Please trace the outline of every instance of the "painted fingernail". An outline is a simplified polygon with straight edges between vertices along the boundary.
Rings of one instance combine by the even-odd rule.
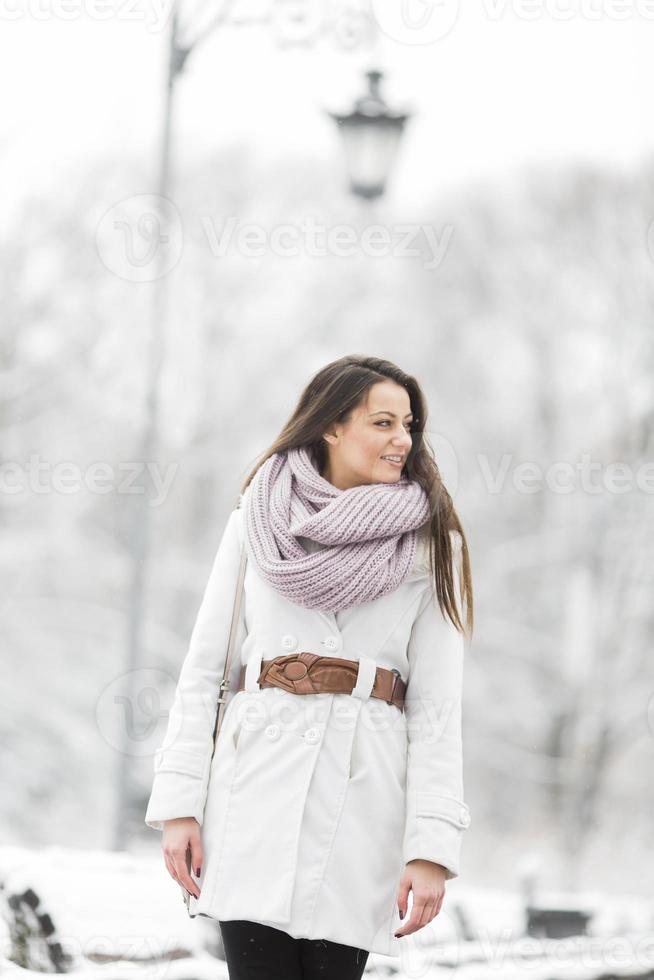
[[[399,916],[401,920],[404,918],[404,912],[401,910],[400,909]]]
[[[199,866],[196,870],[196,876],[198,876],[199,877],[201,873],[201,869]]]

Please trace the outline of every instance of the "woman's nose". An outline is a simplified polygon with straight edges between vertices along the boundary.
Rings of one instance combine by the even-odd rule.
[[[410,449],[412,445],[412,441],[411,434],[404,429],[403,433],[398,434],[393,440],[394,444],[398,446],[398,448]]]

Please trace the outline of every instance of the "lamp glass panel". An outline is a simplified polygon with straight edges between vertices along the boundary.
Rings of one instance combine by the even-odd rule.
[[[381,124],[370,122],[343,124],[341,128],[347,167],[352,184],[359,187],[385,187],[398,147],[401,134],[401,125]]]

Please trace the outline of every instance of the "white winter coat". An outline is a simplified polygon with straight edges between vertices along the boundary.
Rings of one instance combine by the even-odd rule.
[[[212,568],[180,674],[163,745],[155,755],[155,776],[144,822],[161,831],[163,820],[192,815],[200,823],[204,853],[199,900],[192,898],[190,912],[220,919],[249,919],[282,929],[292,936],[331,940],[382,954],[399,955],[397,895],[404,863],[419,857],[444,865],[449,879],[458,876],[462,833],[471,820],[463,796],[461,725],[461,697],[465,639],[442,614],[431,591],[427,561],[427,540],[422,533],[413,572],[393,593],[335,614],[306,608],[282,598],[258,573],[249,555],[237,639],[230,675],[231,690],[212,761],[216,696],[223,672],[244,530],[242,505],[231,512]],[[256,681],[262,660],[302,650],[360,661],[359,683],[353,694],[295,694],[275,688],[259,689]],[[408,684],[404,714],[396,706],[368,696],[376,665],[397,669]],[[246,691],[235,693],[241,664],[247,664]],[[304,541],[307,550],[320,545]]]

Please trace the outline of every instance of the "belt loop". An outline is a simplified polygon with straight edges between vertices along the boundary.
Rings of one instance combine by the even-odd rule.
[[[375,681],[377,665],[375,661],[363,654],[359,654],[359,664],[356,684],[352,691],[352,696],[365,700],[369,699]]]
[[[254,651],[247,662],[244,683],[244,689],[248,692],[261,691],[261,686],[257,681],[262,669],[261,665],[266,651],[262,648]]]

